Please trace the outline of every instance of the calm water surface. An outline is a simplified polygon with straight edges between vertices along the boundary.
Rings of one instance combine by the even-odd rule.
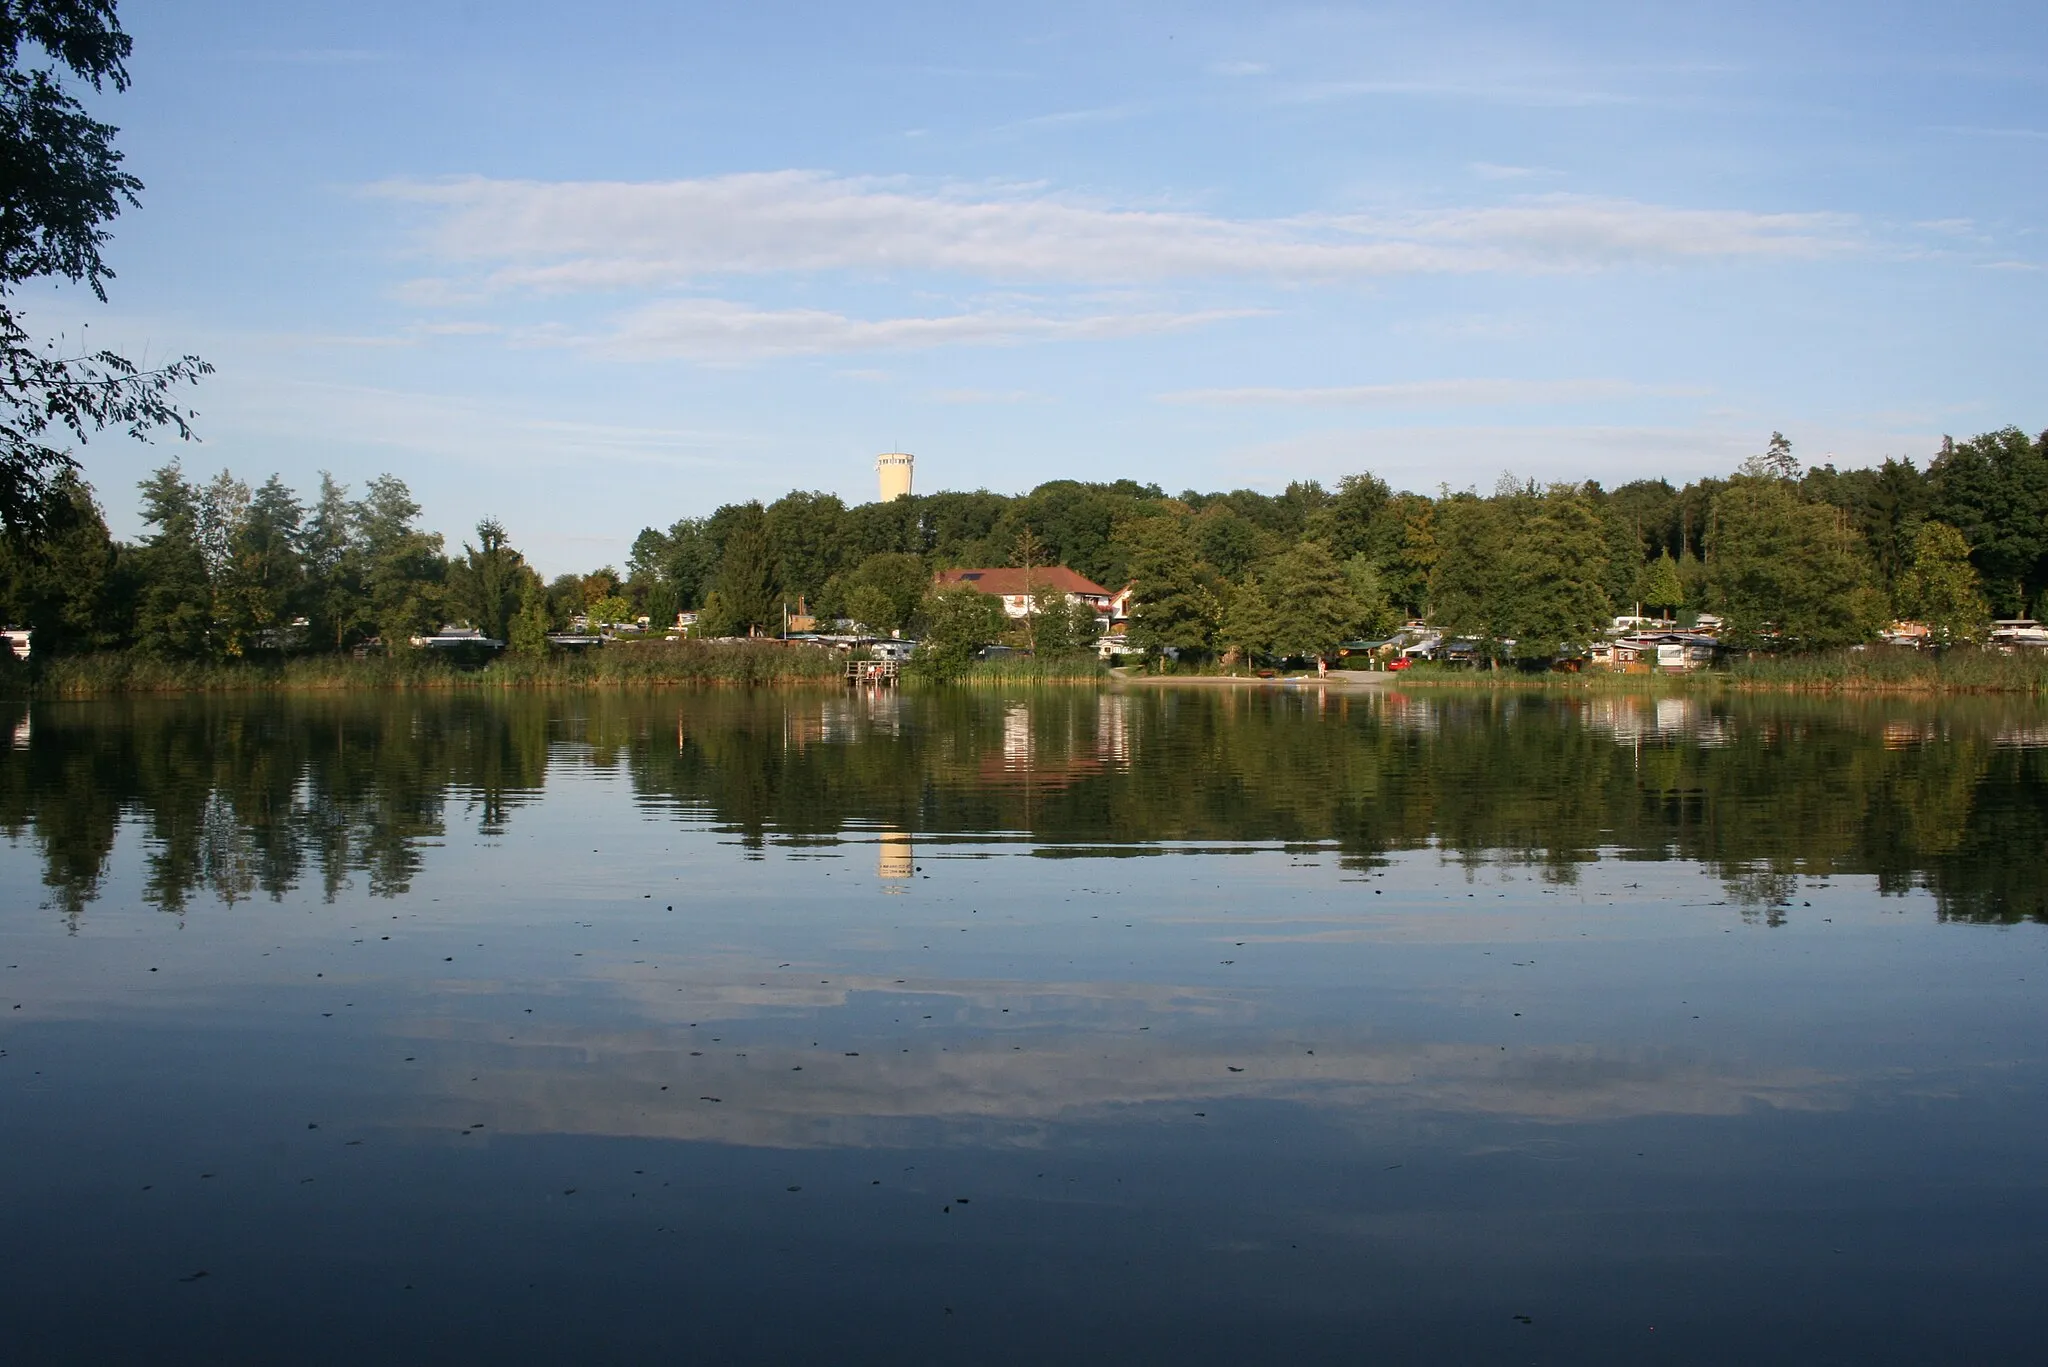
[[[2019,702],[1857,703],[1069,690],[1024,695],[373,697],[1,705],[0,1084],[0,1318],[10,1362],[2040,1361],[2048,1215],[2048,711]]]

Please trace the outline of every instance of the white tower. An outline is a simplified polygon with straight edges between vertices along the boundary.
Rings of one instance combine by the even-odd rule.
[[[912,483],[914,458],[911,454],[897,452],[881,454],[876,459],[880,501],[888,502],[912,492]]]

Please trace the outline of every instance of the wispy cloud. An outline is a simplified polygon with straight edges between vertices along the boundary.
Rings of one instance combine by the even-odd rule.
[[[1393,408],[1533,405],[1564,404],[1647,396],[1697,397],[1709,392],[1697,386],[1649,385],[1610,379],[1537,380],[1464,378],[1331,387],[1296,388],[1280,387],[1211,388],[1174,392],[1157,396],[1162,402],[1188,404]]]
[[[1034,391],[1020,390],[947,389],[932,392],[924,396],[931,402],[954,405],[1018,404],[1048,401],[1048,396]]]
[[[1347,80],[1309,83],[1295,87],[1281,98],[1301,104],[1370,97],[1398,97],[1461,101],[1517,106],[1570,108],[1635,104],[1639,97],[1606,90],[1575,86],[1470,80]]]
[[[1473,162],[1469,168],[1478,178],[1494,181],[1521,181],[1555,177],[1562,173],[1548,168],[1482,162]]]
[[[1175,331],[1252,315],[1252,310],[1216,310],[1182,313],[1130,313],[1059,317],[1016,311],[980,311],[945,315],[862,319],[820,309],[764,309],[730,301],[686,299],[653,304],[624,315],[611,333],[582,342],[592,350],[612,358],[642,360],[677,358],[705,361],[745,361],[774,357],[925,349],[944,346],[998,346],[1060,340],[1099,340]]]
[[[1932,126],[1930,131],[1968,136],[2028,140],[2048,140],[2048,130],[2020,127],[1995,127],[1948,125]]]
[[[463,300],[477,291],[592,291],[684,285],[719,276],[780,273],[941,274],[985,280],[1096,283],[1256,277],[1292,281],[1491,271],[1560,272],[1701,259],[1814,259],[1858,248],[1856,221],[1844,215],[1687,208],[1569,195],[1530,196],[1486,207],[1245,219],[1184,211],[1117,208],[1079,202],[1031,186],[1008,193],[944,186],[927,189],[794,170],[660,182],[543,182],[482,179],[384,182],[373,192],[428,211],[426,246],[437,256],[476,275],[414,283],[414,294]]]

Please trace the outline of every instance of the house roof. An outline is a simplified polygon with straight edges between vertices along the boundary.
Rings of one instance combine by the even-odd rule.
[[[935,579],[941,588],[961,586],[972,587],[994,596],[1014,596],[1047,591],[1057,591],[1078,595],[1109,596],[1110,591],[1065,566],[1042,566],[1028,570],[1030,587],[1026,587],[1027,571],[1020,567],[958,568],[941,571]]]

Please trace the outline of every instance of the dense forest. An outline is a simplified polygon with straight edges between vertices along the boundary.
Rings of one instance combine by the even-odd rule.
[[[1112,589],[1134,582],[1134,643],[1199,656],[1307,656],[1420,615],[1501,657],[1546,658],[1592,638],[1615,613],[1718,614],[1735,643],[1785,650],[1823,649],[1868,640],[1897,616],[1928,622],[1938,643],[1973,639],[1994,616],[2041,615],[2048,600],[2048,440],[2012,428],[1943,446],[1924,469],[1904,458],[1870,469],[1803,468],[1780,435],[1736,473],[1675,488],[1665,480],[1544,485],[1504,476],[1492,491],[1395,492],[1372,474],[1290,484],[1284,492],[1167,493],[1155,484],[1050,481],[1023,495],[951,491],[850,507],[831,494],[794,491],[768,504],[744,502],[640,532],[624,565],[543,581],[491,518],[455,551],[419,525],[420,510],[403,481],[385,475],[355,495],[329,477],[306,499],[273,477],[254,488],[226,472],[202,484],[168,464],[139,486],[146,535],[133,545],[112,539],[92,488],[71,474],[46,528],[0,545],[0,617],[35,628],[40,653],[133,650],[168,659],[218,659],[348,649],[375,637],[395,648],[445,622],[464,622],[530,653],[578,614],[607,622],[699,611],[707,635],[779,629],[785,606],[910,633],[945,624],[990,639],[1006,628],[997,616],[966,617],[931,590],[934,571],[951,566],[1065,565]],[[1048,640],[1078,641],[1077,626],[1038,624]]]

